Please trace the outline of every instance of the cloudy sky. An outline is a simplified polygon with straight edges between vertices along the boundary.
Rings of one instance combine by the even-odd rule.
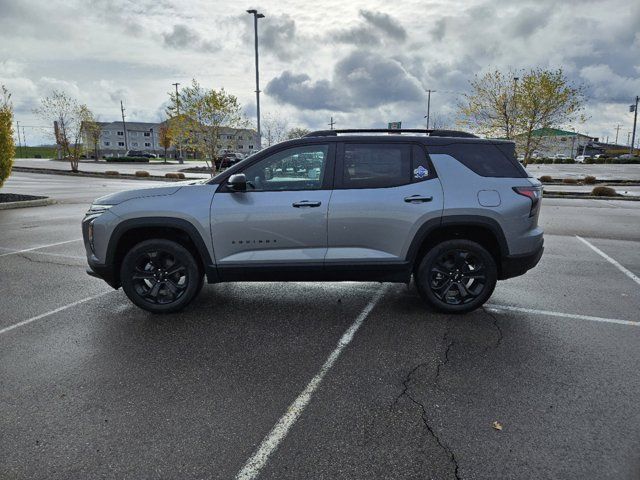
[[[627,107],[640,92],[640,2],[625,0],[590,1],[568,0],[389,1],[323,0],[316,2],[284,0],[255,3],[214,0],[0,0],[0,84],[5,84],[13,94],[17,120],[26,125],[42,125],[31,113],[40,98],[55,89],[65,90],[87,104],[103,121],[118,120],[120,99],[124,102],[129,120],[159,121],[173,82],[188,83],[193,77],[206,87],[226,89],[240,99],[251,119],[255,114],[253,34],[252,17],[244,11],[255,7],[267,16],[260,21],[262,112],[287,119],[289,127],[325,128],[332,115],[338,127],[383,127],[390,121],[402,121],[404,127],[423,127],[426,110],[426,89],[432,89],[432,119],[453,127],[458,96],[466,91],[473,76],[492,69],[563,68],[572,81],[586,84],[589,120],[576,128],[594,136],[615,138],[615,125],[621,124],[620,141],[625,142],[633,119]],[[25,131],[29,145],[45,141],[42,130],[28,127]]]

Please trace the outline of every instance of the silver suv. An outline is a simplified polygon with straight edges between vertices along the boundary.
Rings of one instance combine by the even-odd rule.
[[[537,264],[543,252],[543,230],[537,225],[542,191],[540,182],[530,177],[516,159],[513,142],[481,139],[465,132],[422,130],[335,130],[313,132],[302,138],[274,145],[232,166],[208,181],[128,191],[100,197],[91,207],[82,223],[90,274],[101,278],[114,288],[121,287],[135,305],[152,312],[174,312],[183,309],[200,292],[206,276],[208,283],[248,281],[356,281],[409,282],[413,275],[418,292],[436,310],[453,313],[468,312],[484,304],[491,295],[497,280],[520,275]]]

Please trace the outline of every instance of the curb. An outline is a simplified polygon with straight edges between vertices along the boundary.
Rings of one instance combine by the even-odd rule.
[[[640,201],[640,196],[614,196],[616,197],[608,196],[580,195],[568,194],[562,194],[559,192],[543,192],[543,198],[566,199],[580,199],[603,200],[612,200],[635,201]]]
[[[29,200],[13,202],[0,203],[0,210],[14,209],[19,208],[35,207],[44,206],[50,205],[56,203],[54,199],[48,198],[43,199]]]
[[[168,178],[163,176],[151,175],[144,177],[139,177],[134,174],[121,173],[117,175],[108,175],[98,172],[84,172],[72,173],[74,172],[55,169],[49,169],[30,167],[14,166],[11,170],[19,172],[44,174],[63,175],[77,177],[86,177],[110,179],[116,179],[166,181],[170,182],[181,181],[198,180],[204,178],[183,178],[185,179]]]

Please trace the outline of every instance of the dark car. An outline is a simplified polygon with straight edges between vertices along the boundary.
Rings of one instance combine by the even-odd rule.
[[[149,159],[153,158],[157,158],[157,155],[155,154],[150,153],[142,151],[132,150],[130,150],[126,152],[126,156],[128,157],[149,158]]]
[[[226,168],[231,166],[244,159],[243,155],[238,153],[225,153],[219,157],[215,162],[216,166],[218,169],[222,168]]]

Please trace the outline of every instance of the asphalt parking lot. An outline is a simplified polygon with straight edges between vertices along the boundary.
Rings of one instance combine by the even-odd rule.
[[[546,249],[540,264],[526,275],[500,283],[486,308],[464,316],[447,316],[427,311],[411,286],[370,283],[259,283],[207,285],[198,299],[181,314],[154,316],[134,307],[122,292],[86,275],[79,223],[92,198],[111,192],[155,183],[15,173],[4,186],[6,192],[51,195],[61,202],[47,207],[0,211],[0,479],[128,478],[133,479],[283,478],[638,479],[640,470],[640,205],[629,201],[545,199],[541,213]]]

